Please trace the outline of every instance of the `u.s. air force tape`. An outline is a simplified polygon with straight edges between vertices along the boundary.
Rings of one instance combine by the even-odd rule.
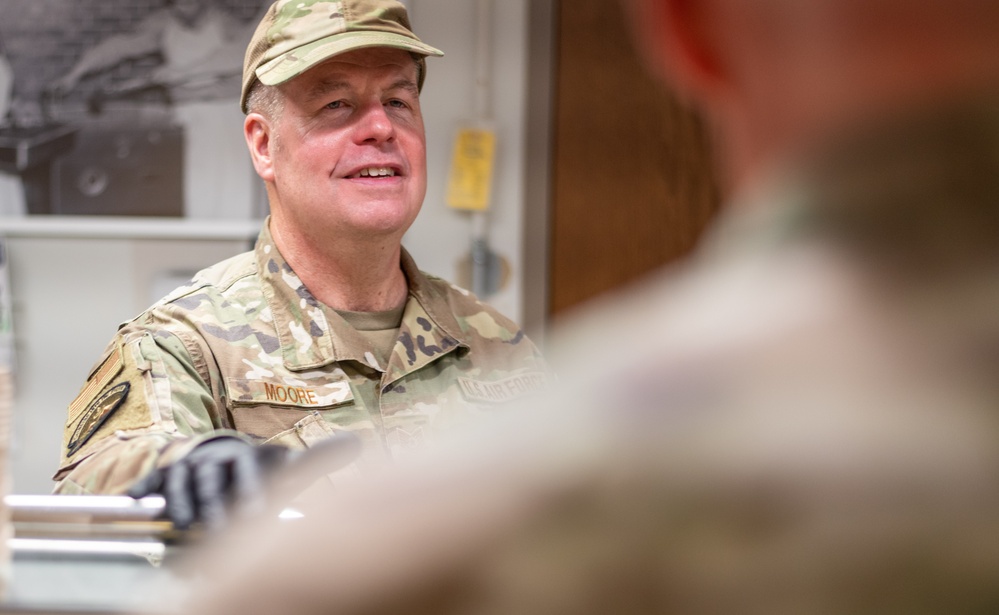
[[[88,406],[67,445],[67,456],[74,455],[104,423],[124,402],[130,390],[130,383],[124,382],[111,388],[96,399]]]
[[[466,400],[473,402],[502,403],[509,401],[545,390],[548,383],[544,374],[533,372],[509,377],[501,380],[491,381],[480,381],[462,377],[457,378],[459,387]]]

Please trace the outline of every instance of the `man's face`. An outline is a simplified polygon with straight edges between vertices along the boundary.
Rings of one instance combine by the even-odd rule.
[[[354,238],[401,237],[416,218],[426,191],[425,134],[418,96],[416,64],[408,53],[390,48],[371,48],[344,53],[310,70],[279,87],[284,99],[283,109],[271,128],[271,149],[274,189],[281,218],[295,226],[291,230],[326,242],[332,237]]]

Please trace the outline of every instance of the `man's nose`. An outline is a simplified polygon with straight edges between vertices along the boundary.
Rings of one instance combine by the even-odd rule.
[[[359,121],[356,138],[359,143],[379,143],[392,140],[395,135],[395,127],[384,106],[379,103],[367,106],[363,111]]]

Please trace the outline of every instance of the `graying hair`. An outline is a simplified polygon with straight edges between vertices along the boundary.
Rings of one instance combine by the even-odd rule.
[[[265,85],[258,80],[251,87],[247,95],[246,106],[248,113],[258,113],[271,120],[277,120],[280,116],[283,110],[283,99],[277,87]]]

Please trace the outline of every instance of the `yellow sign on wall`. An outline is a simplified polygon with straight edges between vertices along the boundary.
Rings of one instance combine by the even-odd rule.
[[[456,136],[447,193],[447,204],[454,208],[476,211],[482,211],[488,209],[491,191],[495,151],[495,135],[493,131],[485,129],[462,129]]]

